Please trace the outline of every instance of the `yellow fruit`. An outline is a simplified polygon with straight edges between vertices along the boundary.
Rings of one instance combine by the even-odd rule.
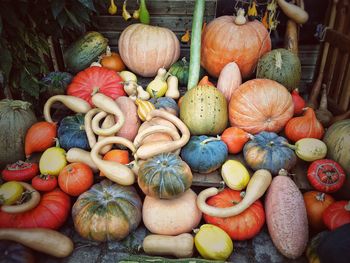
[[[138,106],[137,113],[139,117],[142,121],[145,121],[146,119],[147,114],[151,111],[155,109],[155,106],[151,102],[139,99],[136,99],[135,102],[136,105]]]
[[[200,227],[198,232],[195,237],[195,244],[196,248],[202,257],[206,259],[215,260],[226,260],[230,256],[233,251],[233,243],[231,239],[227,233],[219,227],[209,224],[205,224]]]
[[[21,184],[15,181],[9,181],[0,186],[0,205],[10,205],[14,204],[17,200],[19,200],[23,192],[23,188]]]
[[[127,71],[126,70],[124,71],[119,72],[120,77],[122,78],[124,82],[133,81],[136,83],[137,83],[137,77],[133,72]]]
[[[221,170],[221,174],[227,186],[232,189],[235,190],[239,191],[245,189],[250,179],[250,176],[248,171],[243,164],[238,161],[234,160],[227,160],[223,165]]]
[[[158,98],[164,96],[168,88],[166,81],[163,80],[162,77],[156,77],[155,79],[151,81],[147,87],[146,91],[149,93],[152,98],[154,97]]]
[[[58,176],[60,172],[67,164],[66,158],[66,154],[65,150],[59,147],[52,147],[45,150],[45,151],[42,155],[39,162],[39,167],[41,174]]]

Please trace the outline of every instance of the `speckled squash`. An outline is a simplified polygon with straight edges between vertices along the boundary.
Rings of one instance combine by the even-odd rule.
[[[79,196],[72,209],[72,214],[75,230],[84,238],[96,241],[100,241],[121,240],[127,236],[138,227],[141,220],[141,216],[142,202],[134,187],[130,186],[121,186],[108,180],[103,180],[102,182],[94,185],[86,192]]]
[[[195,87],[187,91],[182,100],[180,110],[180,118],[188,127],[192,135],[214,135],[221,134],[227,126],[228,120],[227,103],[225,97],[216,87],[204,85]]]
[[[193,172],[205,173],[209,173],[217,169],[226,161],[228,154],[228,150],[226,144],[221,140],[214,137],[210,137],[204,135],[200,136],[192,136],[187,144],[182,148],[181,153],[181,157],[190,167]]]
[[[192,180],[192,175],[190,167],[177,155],[172,153],[162,153],[147,160],[141,164],[138,173],[138,183],[141,189],[146,195],[162,199],[172,199],[183,193],[191,186]]]
[[[288,142],[284,137],[279,136],[275,133],[269,132],[262,132],[254,136],[254,138],[246,143],[243,149],[244,158],[249,166],[254,170],[264,169],[268,170],[273,174],[278,174],[279,170],[283,168],[288,171],[296,164],[297,158],[293,150],[292,150],[284,144]]]

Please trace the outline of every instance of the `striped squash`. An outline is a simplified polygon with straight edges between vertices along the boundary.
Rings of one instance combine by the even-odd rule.
[[[148,113],[155,109],[154,103],[153,105],[150,101],[145,101],[140,99],[136,99],[135,102],[138,107],[137,112],[138,115],[141,120],[144,121],[146,120],[146,117]]]

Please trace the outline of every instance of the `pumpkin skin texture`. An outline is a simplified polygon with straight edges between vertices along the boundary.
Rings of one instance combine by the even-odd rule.
[[[141,189],[146,195],[162,199],[171,199],[176,197],[185,192],[192,184],[192,175],[190,167],[175,154],[171,153],[164,153],[155,156],[145,161],[140,165],[138,173],[138,183]]]
[[[91,100],[92,96],[96,93],[101,93],[114,99],[115,99],[121,96],[125,96],[126,94],[123,87],[122,80],[118,73],[112,70],[103,67],[93,66],[86,69],[80,72],[74,77],[72,81],[67,88],[67,95],[70,95],[82,98],[83,99],[90,103],[90,105],[93,105]]]
[[[118,47],[121,58],[128,68],[133,72],[144,77],[154,77],[157,73],[158,69],[162,67],[168,70],[171,65],[177,61],[180,55],[180,43],[175,34],[170,30],[166,28],[156,26],[152,26],[138,23],[137,24],[133,24],[124,29],[118,41]]]
[[[230,62],[234,61],[238,66],[244,79],[248,77],[252,74],[260,56],[271,50],[271,40],[267,30],[263,25],[263,24],[256,20],[242,25],[236,25],[234,21],[236,17],[228,16],[222,16],[215,19],[208,24],[202,34],[201,59],[201,64],[207,71],[210,75],[217,78],[224,66]]]
[[[122,240],[124,238],[137,228],[141,220],[141,214],[142,202],[134,187],[130,186],[122,186],[115,184],[108,180],[103,180],[101,183],[93,185],[90,189],[81,195],[79,197],[73,206],[72,213],[75,229],[83,238],[85,238],[96,241]]]
[[[293,117],[294,111],[294,106],[291,95],[285,87],[274,81],[265,79],[253,79],[242,84],[232,95],[229,105],[229,118],[231,125],[241,128],[249,133],[254,134],[264,131],[276,132],[277,133],[282,130],[286,123]]]
[[[183,58],[172,65],[168,71],[170,73],[178,78],[179,84],[181,86],[187,86],[189,74],[189,64],[186,59],[185,57]],[[201,67],[200,66],[199,79],[201,79],[205,74],[205,70]]]
[[[350,223],[350,208],[349,201],[337,201],[327,207],[323,214],[323,221],[327,228],[331,230],[334,230],[346,224]]]
[[[229,153],[234,154],[240,153],[243,149],[244,146],[246,142],[250,139],[251,135],[239,128],[235,127],[230,127],[226,129],[225,129],[221,136],[221,140],[227,145]]]
[[[25,158],[24,146],[25,138],[27,131],[37,120],[33,112],[30,108],[31,104],[27,102],[18,100],[12,100],[4,99],[0,101],[0,168],[3,168],[6,164],[10,164],[15,162],[19,160],[24,160]]]
[[[63,119],[60,124],[57,132],[60,145],[60,147],[67,151],[72,148],[78,148],[86,150],[90,149],[84,126],[84,115],[78,114],[74,116],[68,116]]]
[[[181,153],[181,157],[190,167],[193,172],[204,173],[209,173],[216,170],[226,161],[228,154],[228,150],[226,144],[222,141],[214,137],[210,137],[204,135],[200,136],[192,136],[187,144],[182,148]]]
[[[283,137],[279,136],[275,133],[269,132],[262,132],[254,136],[254,138],[246,143],[243,149],[244,158],[248,165],[255,171],[260,169],[264,169],[269,170],[272,174],[276,175],[282,168],[288,171],[296,164],[297,158],[293,150],[292,150],[284,144],[289,142]]]
[[[263,206],[260,200],[257,200],[247,209],[239,215],[226,218],[213,217],[205,214],[202,215],[206,223],[212,224],[217,226],[224,230],[233,240],[245,240],[250,239],[257,235],[261,230],[264,225],[265,221],[265,214]],[[212,206],[221,208],[230,207],[236,203],[240,202],[243,198],[240,196],[241,192],[237,191],[227,188],[226,188],[215,196],[211,197],[207,200],[207,204]]]
[[[177,235],[189,232],[196,227],[197,227],[201,219],[202,215],[196,204],[197,195],[189,188],[184,194],[175,199],[168,200],[155,198],[149,196],[145,196],[142,213],[143,221],[147,229],[152,233],[166,235]]]
[[[223,93],[226,98],[228,104],[230,100],[233,93],[242,83],[242,79],[241,74],[239,68],[235,62],[231,62],[226,65],[225,66],[221,71],[218,79],[217,88]]]
[[[266,221],[269,233],[274,244],[279,251],[285,256],[292,259],[295,259],[302,255],[306,247],[308,240],[308,222],[306,210],[304,203],[303,197],[297,186],[295,184],[288,176],[280,175],[274,178],[268,190],[265,200],[265,205]]]
[[[180,118],[186,125],[189,129],[192,135],[214,135],[221,134],[227,126],[228,119],[227,108],[227,103],[224,95],[213,86],[198,86],[187,91],[182,100],[180,110]]]
[[[264,78],[274,80],[281,84],[285,87],[290,91],[298,87],[301,79],[301,65],[300,60],[298,56],[292,52],[286,49],[281,48],[279,49],[275,49],[267,53],[261,57],[258,63],[256,78]]]

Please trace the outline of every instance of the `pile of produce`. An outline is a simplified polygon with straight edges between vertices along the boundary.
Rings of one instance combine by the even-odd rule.
[[[338,230],[350,222],[350,166],[350,119],[333,123],[328,129],[318,119],[314,109],[305,106],[305,102],[296,89],[300,80],[300,62],[298,56],[286,49],[271,50],[271,43],[268,32],[260,21],[246,21],[241,9],[236,17],[220,17],[208,24],[201,39],[204,1],[196,1],[192,32],[191,58],[189,64],[184,60],[179,60],[179,41],[169,29],[143,24],[133,24],[126,28],[119,39],[119,55],[108,48],[106,40],[97,32],[89,32],[66,50],[65,56],[68,69],[73,75],[63,94],[54,94],[45,102],[43,120],[35,117],[28,102],[5,100],[0,102],[1,149],[0,162],[4,182],[0,187],[0,239],[15,241],[42,252],[58,257],[66,257],[73,251],[73,244],[70,239],[57,231],[71,215],[76,233],[84,238],[100,242],[124,239],[142,223],[152,233],[143,240],[143,251],[149,255],[185,258],[196,256],[211,260],[227,260],[234,251],[234,241],[253,239],[266,224],[273,243],[281,254],[290,259],[298,258],[306,251],[310,232],[317,233],[327,229],[339,235]],[[221,189],[213,187],[195,192],[191,187],[195,173],[208,174],[215,171],[221,175],[225,186]],[[302,193],[292,179],[292,170],[300,161],[309,163],[304,173],[314,190]],[[68,108],[73,113],[58,120],[51,112],[55,103]],[[199,82],[203,68],[213,77],[218,78],[217,87],[206,77]],[[153,77],[144,88],[138,82],[139,76]],[[231,31],[230,42],[221,40],[226,33]],[[243,155],[244,162],[231,159],[236,155]],[[188,86],[187,92],[180,94],[180,86]],[[252,77],[256,67],[256,78],[246,81],[248,76]],[[32,155],[40,155],[38,161],[33,161]],[[334,192],[346,193],[335,198]],[[236,33],[247,40],[236,39]],[[162,34],[163,42],[155,41]],[[283,8],[289,8],[283,0]]]

